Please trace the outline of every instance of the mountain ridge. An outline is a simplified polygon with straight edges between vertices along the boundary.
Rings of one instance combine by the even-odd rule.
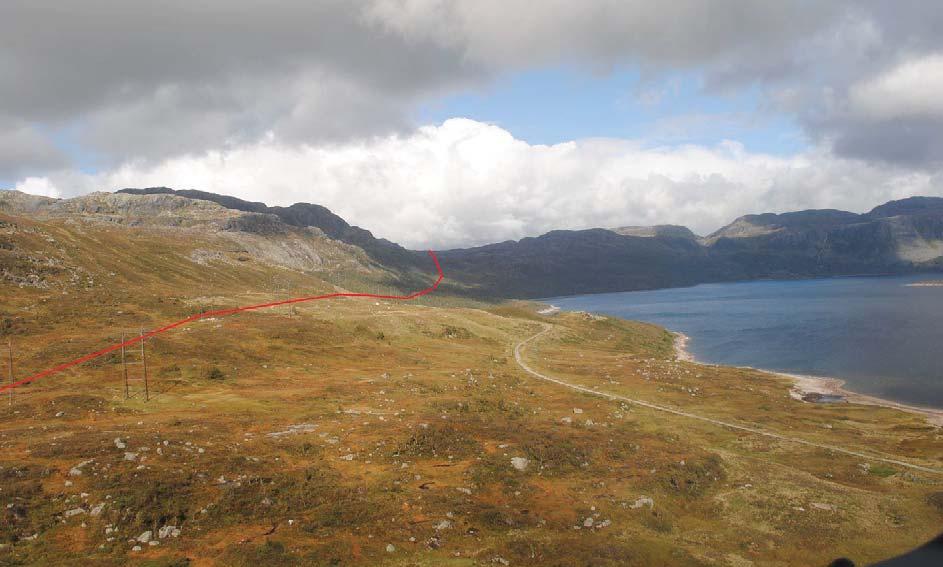
[[[612,229],[554,230],[538,236],[437,252],[448,268],[451,290],[478,297],[508,297],[527,298],[685,286],[709,282],[929,272],[943,271],[943,197],[910,197],[881,204],[864,214],[828,209],[742,215],[706,237],[699,237],[686,227],[674,225],[630,226]],[[408,249],[351,224],[322,205],[301,202],[288,206],[273,206],[209,192],[155,187],[125,189],[92,197],[58,200],[21,194],[12,198],[23,211],[55,210],[60,214],[93,215],[150,214],[159,218],[162,206],[179,212],[180,217],[167,218],[169,223],[186,224],[194,215],[215,219],[221,229],[270,236],[292,229],[317,229],[328,238],[359,248],[376,265],[397,274],[397,280],[405,285],[424,267],[425,253]],[[134,203],[133,197],[148,197],[148,203]]]

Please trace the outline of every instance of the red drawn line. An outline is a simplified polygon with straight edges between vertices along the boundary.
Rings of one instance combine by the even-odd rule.
[[[438,275],[436,281],[429,287],[408,295],[385,295],[365,293],[334,293],[322,295],[301,297],[262,304],[203,312],[169,324],[125,341],[85,355],[81,357],[35,374],[15,382],[0,386],[0,393],[35,381],[50,375],[55,374],[118,350],[123,347],[133,345],[152,337],[189,323],[211,317],[222,317],[239,313],[298,303],[342,297],[387,299],[394,300],[411,300],[429,294],[436,290],[444,277],[440,264],[434,252],[430,250],[428,253],[434,262]]]

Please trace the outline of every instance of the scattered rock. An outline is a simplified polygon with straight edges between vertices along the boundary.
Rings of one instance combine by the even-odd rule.
[[[126,447],[126,443],[119,438],[115,438],[114,441],[115,447],[118,449],[125,449]]]
[[[629,505],[629,508],[636,509],[640,508],[646,505],[653,509],[654,505],[653,498],[643,496],[638,498],[635,502]]]
[[[158,539],[164,539],[168,537],[178,537],[180,534],[180,530],[176,526],[170,525],[165,525],[158,530]]]
[[[524,471],[528,468],[529,464],[529,460],[523,457],[512,457],[511,460],[511,464],[513,468],[519,471]]]
[[[134,461],[137,459],[138,453],[134,452],[125,452],[124,455],[124,460],[129,461]]]
[[[93,462],[93,460],[86,460],[76,465],[70,469],[69,474],[71,476],[81,476],[83,473],[82,468],[89,464]]]
[[[301,424],[291,425],[285,430],[268,433],[267,436],[271,438],[276,438],[295,434],[312,432],[317,428],[317,424],[303,423]]]
[[[389,544],[386,546],[386,550],[388,553],[392,553],[396,551],[396,549],[394,545],[393,544]]]
[[[64,516],[67,517],[71,517],[85,513],[85,510],[81,508],[73,508],[75,509],[68,510],[64,512]]]
[[[148,530],[139,535],[135,540],[141,543],[145,543],[149,542],[152,538],[152,531]]]
[[[449,529],[453,526],[452,525],[451,521],[447,520],[443,520],[434,526],[435,531],[440,531],[444,530]]]

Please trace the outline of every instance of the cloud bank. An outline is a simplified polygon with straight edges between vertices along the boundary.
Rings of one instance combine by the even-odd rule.
[[[612,139],[579,140],[550,146],[528,144],[497,126],[466,119],[451,119],[440,125],[423,127],[407,135],[392,134],[354,142],[335,142],[312,145],[285,144],[273,136],[251,145],[164,160],[157,164],[128,164],[100,174],[84,175],[68,171],[23,180],[16,188],[28,192],[64,196],[123,187],[160,185],[213,191],[274,204],[312,202],[325,205],[349,221],[369,229],[381,236],[414,248],[467,246],[538,235],[550,230],[665,223],[684,224],[705,235],[742,214],[814,207],[864,211],[886,200],[917,194],[943,196],[942,175],[869,165],[861,161],[838,158],[825,151],[812,151],[787,158],[751,153],[734,141],[711,146],[646,147],[641,142]]]
[[[165,185],[213,190],[274,203],[317,201],[384,236],[415,246],[458,246],[538,234],[549,229],[676,222],[706,233],[741,213],[819,207],[864,210],[889,199],[914,194],[940,194],[943,165],[943,33],[943,4],[917,1],[714,0],[587,0],[582,2],[507,0],[280,0],[263,5],[247,0],[170,0],[150,4],[123,0],[5,0],[0,7],[0,181],[34,192],[69,195],[124,186]],[[577,140],[552,146],[532,145],[495,126],[459,119],[432,126],[416,123],[417,107],[530,70],[557,67],[593,74],[639,70],[639,93],[658,93],[680,72],[700,77],[706,94],[756,92],[762,114],[800,126],[809,148],[794,156],[761,155],[732,141],[712,145],[651,147],[645,140]],[[665,116],[664,125],[690,127],[696,115]]]
[[[599,74],[618,68],[638,69],[652,83],[677,70],[700,73],[713,91],[760,87],[769,112],[791,115],[818,142],[844,155],[923,167],[943,160],[941,143],[926,144],[942,123],[938,112],[916,118],[911,104],[926,109],[927,101],[913,101],[913,88],[932,98],[943,48],[943,6],[933,2],[889,1],[736,0],[651,2],[646,0],[544,0],[537,6],[527,0],[282,0],[264,5],[246,0],[169,0],[157,3],[98,0],[65,3],[55,0],[5,0],[0,13],[0,132],[29,141],[29,155],[15,162],[0,160],[0,180],[43,171],[59,165],[64,149],[77,148],[98,167],[112,167],[128,160],[152,160],[255,143],[272,131],[284,142],[317,143],[408,132],[416,126],[410,118],[419,104],[524,70],[566,64]],[[879,107],[866,101],[880,96]]]

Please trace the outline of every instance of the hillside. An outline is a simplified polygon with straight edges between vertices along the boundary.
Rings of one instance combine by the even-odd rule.
[[[449,265],[455,278],[480,286],[475,290],[485,295],[498,293],[512,297],[544,297],[590,292],[648,289],[700,283],[706,274],[716,270],[705,248],[689,238],[624,236],[602,228],[579,231],[554,231],[538,237],[468,249],[441,251],[440,258]]]
[[[259,202],[250,202],[233,197],[195,190],[175,190],[163,187],[139,189],[121,189],[117,193],[136,195],[175,195],[191,199],[214,202],[228,209],[252,213],[272,215],[288,225],[298,227],[316,227],[330,238],[359,247],[378,263],[401,270],[416,268],[424,269],[426,258],[424,253],[415,253],[387,240],[375,238],[369,231],[356,226],[352,226],[343,219],[321,205],[305,203],[297,203],[288,207],[271,207]]]
[[[612,230],[555,231],[542,236],[469,249],[450,250],[440,254],[458,276],[470,284],[478,284],[480,292],[526,298],[692,285],[697,283],[762,279],[911,273],[943,271],[943,198],[913,198],[885,204],[864,215],[834,210],[814,210],[780,214],[747,215],[700,240],[684,227],[628,227]]]

